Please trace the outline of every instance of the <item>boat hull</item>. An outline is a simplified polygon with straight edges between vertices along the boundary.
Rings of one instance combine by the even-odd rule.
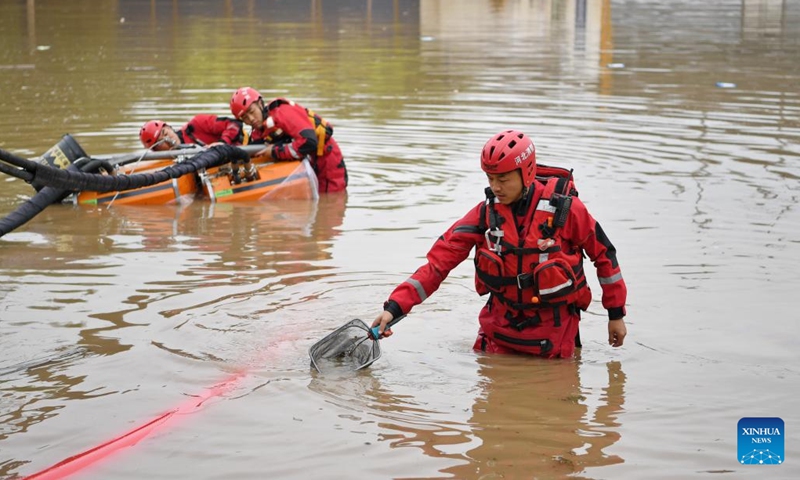
[[[239,175],[240,181],[236,181],[236,177],[230,173],[230,167],[219,167],[200,174],[200,180],[202,187],[202,196],[214,203],[241,202],[251,202],[284,199],[316,199],[318,195],[315,175],[308,162],[292,161],[288,162],[274,162],[255,165],[258,174],[257,178],[246,179],[244,174]]]
[[[112,203],[123,205],[159,205],[191,202],[199,190],[196,175],[185,175],[178,178],[170,180],[148,187],[117,192],[107,192],[103,193],[87,191],[79,193],[76,198],[76,203],[83,205],[106,205]],[[152,160],[126,166],[122,169],[122,173],[128,174],[147,173],[157,171],[174,164],[173,160]]]
[[[290,162],[274,162],[255,165],[258,175],[248,180],[243,172],[236,177],[230,166],[217,167],[197,174],[189,174],[148,187],[117,192],[102,193],[87,191],[78,193],[75,197],[75,203],[82,205],[107,205],[112,203],[120,205],[161,205],[190,203],[197,197],[213,203],[244,202],[252,202],[285,199],[318,199],[316,176],[307,161],[294,161]],[[152,160],[124,167],[121,173],[130,174],[153,172],[175,164],[172,160]]]

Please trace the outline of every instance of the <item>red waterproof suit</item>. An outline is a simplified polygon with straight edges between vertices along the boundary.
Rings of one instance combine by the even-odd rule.
[[[476,289],[479,294],[491,293],[479,315],[480,331],[474,348],[497,353],[522,352],[549,357],[570,358],[574,352],[580,312],[588,307],[591,297],[582,268],[582,256],[584,252],[594,263],[602,290],[602,304],[608,311],[610,320],[625,316],[626,287],[616,257],[616,251],[600,226],[577,197],[570,197],[568,208],[557,210],[550,200],[555,197],[550,182],[545,186],[536,180],[527,196],[511,207],[497,203],[487,188],[487,201],[474,208],[449,228],[435,243],[427,255],[428,262],[394,290],[383,307],[395,316],[406,313],[436,291],[449,272],[469,256],[475,247]],[[500,234],[486,231],[493,229],[503,230]]]
[[[242,122],[231,118],[218,116],[210,114],[201,114],[195,116],[187,123],[178,130],[176,132],[182,143],[187,144],[209,145],[218,142],[222,142],[231,145],[241,145],[244,141],[244,132]]]
[[[333,130],[331,125],[314,112],[286,99],[279,98],[271,101],[267,107],[263,128],[254,130],[251,134],[251,143],[263,142],[273,144],[271,154],[276,161],[300,160],[307,156],[312,164],[318,180],[318,189],[320,193],[343,191],[347,185],[347,172],[341,151],[336,141],[332,138]]]

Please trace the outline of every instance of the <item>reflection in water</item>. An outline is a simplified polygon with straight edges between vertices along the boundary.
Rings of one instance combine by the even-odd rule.
[[[33,52],[37,46],[36,41],[36,30],[35,7],[35,0],[27,0],[26,5],[27,28],[28,30],[28,43],[30,52]]]
[[[384,382],[369,369],[354,372],[347,364],[336,367],[329,365],[323,373],[313,372],[308,388],[322,396],[326,402],[332,404],[345,413],[339,414],[341,420],[353,422],[349,427],[355,432],[373,429],[379,442],[387,442],[391,448],[412,447],[418,448],[428,457],[449,459],[448,465],[464,460],[461,452],[476,441],[469,435],[471,427],[458,420],[464,417],[461,411],[450,412],[432,405],[430,391],[425,395],[419,394],[418,380],[412,380],[413,385],[400,385],[393,382]],[[446,398],[452,391],[444,394],[446,404],[452,405],[453,400]],[[391,472],[393,460],[387,460],[387,466]],[[347,424],[343,423],[336,427],[343,430]],[[441,385],[432,385],[432,390]]]
[[[230,297],[251,297],[253,289],[276,289],[311,282],[332,275],[325,263],[330,259],[331,247],[344,218],[347,193],[322,196],[319,202],[287,201],[274,204],[214,204],[197,202],[185,207],[170,206],[81,209],[65,206],[47,210],[44,222],[37,222],[25,234],[11,234],[0,256],[3,278],[14,279],[3,300],[6,307],[18,313],[19,324],[47,325],[45,318],[71,326],[61,333],[79,336],[64,353],[12,364],[0,363],[0,384],[4,392],[0,412],[0,440],[25,431],[61,411],[65,402],[123,393],[110,382],[98,387],[84,387],[87,377],[81,364],[89,355],[108,357],[151,345],[178,357],[219,362],[220,358],[190,349],[205,349],[207,345],[195,345],[177,337],[178,346],[150,339],[165,325],[177,332],[186,322],[183,317],[201,306],[225,305]],[[25,357],[32,349],[25,338],[19,345],[4,344],[4,360]],[[37,296],[33,298],[18,279],[38,275]],[[68,224],[47,222],[47,215],[75,215],[77,220]],[[237,327],[222,316],[211,329],[223,333]],[[184,298],[177,308],[162,308],[178,296]],[[128,331],[153,330],[142,338]],[[52,304],[53,296],[64,296],[64,302]],[[173,271],[161,269],[167,258]],[[249,290],[221,288],[242,286]],[[126,359],[109,360],[119,365]],[[99,380],[90,378],[89,384],[96,385]],[[0,329],[0,336],[12,334]]]
[[[411,268],[407,263],[485,186],[474,157],[488,134],[513,125],[535,134],[543,163],[571,166],[593,209],[620,227],[614,235],[631,268],[642,343],[655,349],[702,350],[708,362],[669,361],[635,342],[617,355],[636,355],[637,363],[626,362],[626,400],[654,414],[625,416],[625,438],[609,448],[619,431],[612,418],[622,403],[621,384],[609,383],[601,408],[586,381],[604,365],[580,361],[573,371],[552,363],[545,369],[525,359],[526,375],[513,359],[473,357],[458,364],[447,351],[436,364],[403,365],[403,375],[381,368],[402,355],[386,357],[370,374],[319,387],[325,392],[304,405],[291,395],[270,397],[278,417],[293,408],[300,418],[346,399],[353,417],[370,417],[351,430],[378,430],[380,455],[365,459],[361,450],[326,447],[361,440],[357,432],[319,428],[291,439],[310,446],[307,457],[389,472],[388,463],[411,476],[437,475],[531,477],[520,465],[539,457],[543,472],[578,475],[587,465],[626,460],[623,464],[597,469],[598,478],[697,477],[699,469],[673,461],[687,449],[687,424],[674,422],[676,412],[697,421],[694,445],[704,448],[702,469],[732,466],[731,413],[758,403],[736,395],[740,385],[758,385],[776,413],[793,411],[791,382],[739,366],[790,365],[797,358],[790,332],[797,309],[791,301],[798,269],[798,108],[800,13],[798,2],[759,0],[721,2],[573,0],[375,1],[182,0],[68,1],[0,1],[0,147],[29,158],[42,153],[67,132],[91,153],[122,153],[138,147],[136,131],[147,118],[180,122],[199,112],[226,114],[231,91],[239,85],[258,84],[329,112],[353,171],[347,223],[314,237],[329,216],[300,209],[215,208],[197,202],[184,210],[94,210],[51,207],[0,243],[0,368],[2,372],[0,478],[32,471],[88,448],[87,442],[106,439],[102,426],[144,418],[165,404],[153,390],[195,392],[222,366],[215,359],[255,358],[260,339],[281,332],[319,332],[310,322],[340,317],[374,302],[387,275]],[[152,478],[179,478],[227,441],[241,472],[257,472],[267,448],[287,439],[278,428],[254,442],[247,429],[263,430],[263,404],[244,400],[217,403],[218,419],[194,423],[186,441],[165,434],[127,460],[114,461],[116,479],[141,478],[142,468],[173,465],[173,472],[153,471]],[[0,210],[8,213],[33,193],[30,184],[4,180]],[[283,467],[281,479],[326,478],[320,464],[300,461]],[[420,326],[427,333],[461,330],[463,317]],[[288,348],[286,362],[303,363],[305,339]],[[223,462],[208,462],[198,476],[225,477]],[[99,395],[125,391],[75,403],[64,400],[68,394]],[[711,429],[721,432],[717,449],[702,445]],[[675,405],[726,405],[682,412]],[[303,368],[288,375],[299,384],[308,378]],[[461,307],[442,302],[431,307],[456,313]],[[232,409],[247,419],[238,425],[229,421]],[[533,455],[519,457],[526,440]],[[688,378],[705,388],[683,388]],[[800,477],[789,461],[787,477]],[[485,381],[475,388],[476,367]],[[93,426],[84,419],[104,413]]]
[[[496,355],[479,357],[482,391],[477,397],[469,423],[473,434],[480,439],[480,445],[466,453],[469,463],[444,470],[458,478],[557,478],[568,474],[579,473],[588,467],[609,465],[624,462],[621,458],[604,451],[619,439],[617,417],[622,411],[626,378],[618,361],[606,363],[608,379],[599,398],[600,406],[594,407],[586,401],[592,390],[581,385],[579,373],[581,363],[579,353],[575,359],[567,361],[547,360],[517,356]]]
[[[784,29],[786,0],[742,0],[742,37],[745,41],[768,37],[777,38],[783,33]]]
[[[365,419],[365,410],[378,417],[379,439],[394,448],[415,447],[431,458],[450,459],[456,465],[440,471],[458,479],[531,478],[557,478],[583,472],[588,468],[623,463],[623,458],[608,453],[607,449],[620,439],[618,417],[624,409],[626,376],[619,361],[605,363],[606,379],[601,387],[581,384],[579,371],[596,367],[582,363],[579,352],[573,360],[550,360],[512,355],[482,355],[477,358],[480,379],[476,395],[466,390],[458,394],[475,397],[470,416],[464,423],[454,420],[460,412],[435,411],[423,399],[431,395],[398,394],[369,372],[353,372],[345,367],[314,375],[309,387],[341,408],[353,412],[349,417],[360,425],[371,422]],[[451,391],[444,395],[457,395]]]
[[[89,354],[88,350],[81,348],[71,348],[59,353],[40,358],[25,361],[12,365],[0,368],[0,389],[3,401],[0,410],[0,442],[14,434],[25,432],[30,426],[41,422],[57,414],[62,407],[47,402],[53,392],[60,392],[61,398],[68,400],[84,400],[111,394],[107,391],[86,391],[79,388],[84,379],[83,376],[70,375],[65,372],[70,366],[86,358]]]

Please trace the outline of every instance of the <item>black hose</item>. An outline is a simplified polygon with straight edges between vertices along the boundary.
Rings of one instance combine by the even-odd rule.
[[[36,194],[8,215],[0,220],[0,237],[16,229],[29,221],[49,205],[60,202],[72,192],[69,190],[44,186],[39,188]],[[112,172],[113,168],[108,161],[102,160],[89,159],[88,157],[83,157],[69,166],[68,169],[78,172],[80,171],[90,173],[96,172],[100,168],[107,168],[107,172]]]
[[[114,174],[115,169],[108,160],[91,158],[89,157],[82,157],[72,163],[77,165],[83,173],[100,173],[101,170],[110,175]]]
[[[37,163],[24,158],[15,155],[7,151],[0,149],[0,160],[20,168],[30,171],[30,164],[35,164]]]
[[[36,194],[5,217],[0,220],[0,238],[26,223],[37,215],[49,205],[59,202],[71,192],[69,190],[61,189],[45,186],[39,190]],[[79,167],[72,165],[68,166],[68,169],[77,171]]]
[[[187,174],[196,172],[201,169],[219,166],[232,161],[244,161],[249,160],[249,153],[237,147],[222,144],[211,147],[183,162],[165,168],[156,172],[114,176],[85,173],[69,169],[65,170],[54,168],[47,165],[35,164],[32,182],[68,190],[104,192],[128,190],[141,188],[157,184],[170,179],[177,178]]]
[[[22,169],[16,171],[29,173],[30,164],[34,165],[30,183],[45,185],[32,197],[8,215],[0,220],[0,238],[29,221],[49,205],[59,202],[72,192],[83,191],[93,191],[102,192],[126,190],[145,187],[203,169],[222,165],[230,161],[239,162],[249,160],[249,154],[243,149],[227,145],[218,145],[205,150],[183,162],[152,173],[113,176],[87,172],[100,168],[114,170],[109,162],[96,160],[78,161],[65,170],[15,157]],[[0,156],[5,160],[4,151],[0,150]]]
[[[0,172],[7,174],[7,175],[22,179],[29,183],[33,177],[33,175],[30,171],[20,168],[14,168],[4,163],[0,163]],[[29,160],[14,156],[14,155],[4,150],[0,149],[0,160],[19,167],[19,161],[30,162]]]

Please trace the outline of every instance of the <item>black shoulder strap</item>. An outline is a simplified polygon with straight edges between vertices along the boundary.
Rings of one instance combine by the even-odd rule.
[[[205,143],[195,137],[193,133],[194,128],[191,124],[180,134],[182,141],[186,140],[184,136],[191,140],[194,143],[200,146],[205,146]]]
[[[486,198],[480,209],[479,222],[479,226],[482,231],[488,229],[487,212],[487,205],[493,205],[495,197],[490,187],[486,187],[484,191]]]
[[[567,176],[558,177],[558,179],[555,188],[555,192],[562,195],[571,195],[573,194],[568,187],[573,178],[573,169],[570,169]]]
[[[487,187],[486,191],[487,195],[487,201],[484,203],[488,204],[488,229],[494,230],[501,229],[504,220],[501,216],[497,211],[496,206],[496,198],[491,189]]]
[[[266,110],[268,111],[278,107],[280,105],[289,103],[286,99],[282,98],[275,98],[266,106]]]

